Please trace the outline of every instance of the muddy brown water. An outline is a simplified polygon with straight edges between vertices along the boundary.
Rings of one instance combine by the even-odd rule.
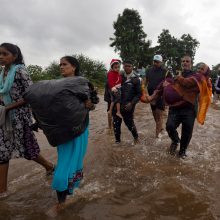
[[[106,104],[102,101],[91,114],[89,146],[85,161],[84,172],[84,178],[80,187],[75,193],[71,204],[54,219],[95,220],[171,220],[188,219],[209,220],[220,219],[220,110],[216,105],[209,109],[205,125],[201,126],[196,123],[192,140],[188,150],[188,158],[183,161],[166,153],[170,143],[167,135],[156,141],[154,137],[155,127],[149,105],[138,103],[135,115],[136,124],[140,135],[141,143],[137,145],[132,145],[132,137],[123,124],[122,131],[122,144],[114,147],[114,137],[107,132]],[[0,198],[0,220],[14,219],[23,220],[52,219],[44,213],[56,203],[56,193],[50,189],[50,181],[45,178],[45,172],[42,167],[32,161],[27,161],[23,159],[15,159],[10,162],[8,195]],[[43,134],[39,132],[37,135],[44,157],[56,163],[56,149],[49,146]]]

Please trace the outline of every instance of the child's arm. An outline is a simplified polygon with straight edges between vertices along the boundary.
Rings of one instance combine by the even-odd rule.
[[[150,102],[157,99],[158,98],[163,95],[164,87],[165,87],[170,84],[169,82],[165,80],[166,81],[163,81],[158,85],[156,89],[150,97],[148,94],[147,98],[149,102]]]

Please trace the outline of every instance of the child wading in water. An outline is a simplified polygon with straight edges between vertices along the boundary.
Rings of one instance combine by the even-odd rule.
[[[116,104],[116,111],[117,109],[116,115],[121,118],[122,118],[122,116],[120,110],[121,92],[121,86],[122,78],[120,74],[120,69],[121,61],[117,59],[112,59],[110,65],[111,68],[107,75],[108,85],[109,91],[111,95],[111,102],[110,107],[108,113],[110,115],[112,115],[112,111],[115,104]]]

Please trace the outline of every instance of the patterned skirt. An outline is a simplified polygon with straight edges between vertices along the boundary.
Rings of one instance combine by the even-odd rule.
[[[19,108],[21,109],[16,109],[15,112],[13,122],[13,134],[9,136],[6,132],[5,130],[0,127],[0,162],[6,162],[10,160],[12,158],[16,158],[23,157],[29,160],[32,160],[37,158],[40,152],[40,149],[35,136],[30,126],[32,124],[31,115],[25,108]]]
[[[79,136],[68,142],[57,147],[58,159],[53,179],[52,186],[53,189],[60,192],[67,190],[68,190],[68,194],[72,194],[74,189],[78,187],[79,187],[80,182],[83,177],[83,161],[86,153],[88,142],[88,138],[89,132],[87,127],[85,131]]]

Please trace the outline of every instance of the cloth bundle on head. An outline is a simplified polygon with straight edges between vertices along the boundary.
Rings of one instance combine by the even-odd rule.
[[[121,64],[121,61],[118,59],[112,59],[110,63],[111,69],[113,65],[114,64],[116,63]]]
[[[36,116],[39,126],[43,131],[47,138],[49,143],[53,146],[59,145],[71,140],[75,137],[79,135],[84,131],[88,124],[88,111],[85,107],[84,101],[89,98],[89,93],[88,80],[82,77],[70,77],[62,79],[56,80],[47,80],[38,82],[30,86],[27,90],[24,96],[25,101],[30,104],[33,111]]]

